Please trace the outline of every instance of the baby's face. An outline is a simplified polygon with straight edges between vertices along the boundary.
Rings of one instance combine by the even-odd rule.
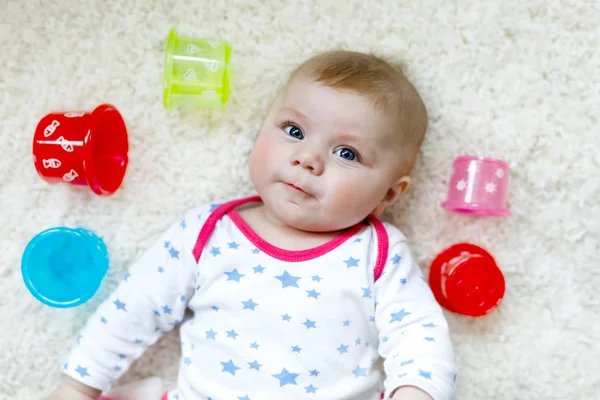
[[[356,224],[372,213],[384,198],[390,187],[397,179],[398,152],[391,119],[373,107],[367,98],[354,92],[336,90],[302,78],[296,78],[278,97],[266,118],[250,156],[250,174],[253,183],[269,212],[280,222],[298,229],[319,232],[341,230]]]

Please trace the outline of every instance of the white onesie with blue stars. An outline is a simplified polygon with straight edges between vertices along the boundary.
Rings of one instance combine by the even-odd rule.
[[[335,399],[376,400],[400,386],[409,385],[419,387],[437,400],[450,400],[455,390],[456,369],[447,323],[418,266],[412,258],[403,234],[391,225],[372,218],[325,244],[309,250],[289,251],[274,247],[259,237],[241,218],[234,207],[261,199],[253,197],[194,209],[164,234],[131,268],[117,288],[88,321],[63,368],[63,372],[89,386],[106,391],[149,346],[179,323],[182,349],[177,386],[168,392],[168,400],[204,400]],[[184,321],[185,308],[191,309],[193,317]]]

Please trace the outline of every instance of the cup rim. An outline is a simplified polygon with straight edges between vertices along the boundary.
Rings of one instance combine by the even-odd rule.
[[[70,235],[79,238],[87,246],[85,250],[90,251],[90,244],[86,241],[88,240],[84,235],[84,230],[81,228],[57,227],[53,227],[38,233],[28,243],[23,253],[21,260],[21,272],[22,278],[28,290],[37,300],[46,305],[56,308],[71,308],[82,304],[86,302],[95,295],[101,284],[102,280],[98,282],[94,290],[90,290],[86,293],[71,301],[56,301],[46,296],[31,282],[29,273],[30,267],[30,258],[37,245],[43,240],[52,235]],[[108,258],[101,266],[103,270],[104,275],[109,267]],[[93,256],[95,263],[100,261],[97,256]]]
[[[489,217],[503,217],[511,215],[511,211],[507,208],[500,208],[490,207],[484,204],[455,202],[449,201],[445,201],[441,203],[442,207],[448,211],[456,213],[476,216]]]
[[[99,119],[108,117],[113,118],[118,127],[112,134],[124,137],[127,142],[127,129],[121,114],[116,107],[109,104],[102,104],[95,109],[91,114],[89,133],[86,137],[84,147],[85,154],[83,159],[85,160],[84,171],[87,183],[93,192],[99,195],[108,195],[112,194],[118,190],[122,183],[128,166],[128,144],[126,145],[124,154],[119,154],[125,159],[124,164],[119,170],[119,176],[116,181],[115,187],[110,189],[103,187],[98,178],[97,170],[93,160],[94,160],[93,148]]]
[[[172,91],[171,84],[172,86],[173,66],[173,56],[177,40],[178,40],[178,34],[176,29],[172,27],[169,32],[165,51],[164,66],[163,96],[163,104],[166,110],[172,110]]]

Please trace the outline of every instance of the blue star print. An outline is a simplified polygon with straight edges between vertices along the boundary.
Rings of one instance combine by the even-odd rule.
[[[424,377],[426,379],[431,380],[431,372],[421,370],[420,368],[419,370],[419,376]]]
[[[429,342],[431,342],[435,341],[435,338],[431,337],[426,337],[423,339]]]
[[[242,397],[238,396],[238,400],[251,400],[248,395],[246,395]]]
[[[159,273],[163,273],[164,271],[163,267],[158,267],[158,271]]]
[[[166,314],[171,315],[172,313],[172,309],[167,305],[165,305],[161,308],[163,308],[163,312]]]
[[[235,330],[230,330],[232,331],[227,331],[227,337],[232,337],[230,338],[236,339],[237,335],[238,336],[240,335],[236,333]]]
[[[118,300],[120,299],[116,299],[113,303],[114,303],[118,311],[119,310],[125,310],[123,311],[127,312],[126,308],[126,304],[120,301]]]
[[[306,291],[308,295],[308,297],[312,297],[316,299],[318,299],[318,296],[322,293],[317,292],[317,291],[313,289],[309,291],[308,290]]]
[[[221,362],[223,368],[222,372],[228,372],[232,375],[235,376],[235,372],[242,368],[235,366],[235,365],[232,360],[227,361],[229,362]]]
[[[363,240],[360,238],[356,238],[354,242],[359,243]]]
[[[255,342],[254,342],[250,344],[250,347],[254,349],[257,349],[261,346],[259,345]]]
[[[180,226],[183,228],[181,229],[186,229],[186,225],[187,227],[186,223],[185,219],[181,221]]]
[[[276,276],[276,279],[280,280],[282,283],[282,288],[285,288],[290,286],[293,287],[299,287],[297,283],[299,279],[302,279],[299,277],[295,277],[291,275],[285,270],[283,274],[279,276]]]
[[[346,327],[350,325],[350,321],[349,320],[346,320],[343,322],[343,326]]]
[[[171,258],[175,259],[179,259],[179,251],[175,250],[172,246],[169,251]]]
[[[214,305],[210,308],[213,310],[216,311],[220,310],[218,309],[220,308]]]
[[[186,299],[185,295],[181,295],[180,300],[180,301],[184,302]]]
[[[404,278],[401,278],[400,281],[404,286],[407,282],[408,281]]]
[[[126,273],[126,274],[123,279],[126,283],[128,280],[129,277],[130,279],[131,275],[130,273]]]
[[[252,253],[255,254],[259,254],[260,252],[260,250],[256,248],[252,250]]]
[[[210,251],[212,255],[216,257],[216,256],[221,254],[220,249],[220,247],[212,247],[211,251]]]
[[[308,328],[306,329],[312,328],[316,328],[316,322],[308,319],[306,319],[306,320],[303,324]]]
[[[348,345],[345,345],[341,344],[336,350],[340,352],[340,354],[347,353],[348,351]]]
[[[411,364],[414,362],[414,359],[408,359],[410,360],[402,361],[400,364],[401,367]]]
[[[371,298],[371,289],[369,288],[361,288],[363,291],[362,297],[365,298]]]
[[[216,210],[221,204],[211,204],[211,206],[209,212],[212,212]]]
[[[233,281],[240,282],[240,279],[246,275],[244,274],[240,274],[237,270],[237,268],[230,272],[225,272],[225,273],[228,277],[227,281]]]
[[[290,384],[297,385],[296,380],[296,378],[300,375],[296,373],[291,373],[285,368],[283,368],[281,373],[272,375],[274,377],[280,381],[280,387]]]
[[[291,319],[291,317],[287,314],[283,315],[282,316],[282,320],[286,321],[290,321]]]
[[[253,268],[255,273],[259,273],[262,274],[265,268],[260,265],[257,266]]]
[[[393,322],[402,322],[403,318],[411,314],[409,313],[411,312],[405,312],[405,309],[403,309],[395,313],[391,313],[391,319],[390,323]]]
[[[293,346],[292,347],[292,351],[295,352],[300,353],[300,352],[302,349],[297,345]]]
[[[357,340],[356,338],[355,343],[357,346],[361,344],[361,339],[357,337]]]
[[[319,371],[315,369],[311,371],[310,372],[310,376],[317,376],[319,375]]]
[[[401,259],[401,257],[397,254],[395,254],[391,259],[392,263],[394,264],[398,264]]]
[[[83,378],[86,376],[92,376],[88,373],[87,368],[81,367],[83,366],[78,365],[78,368],[74,371],[80,374],[81,378]]]
[[[311,384],[312,385],[310,385],[306,387],[305,388],[307,394],[310,393],[314,393],[312,394],[316,393],[317,388],[315,387]]]
[[[252,362],[248,362],[249,366],[249,369],[254,369],[258,371],[262,365],[263,364],[259,364],[256,360]]]
[[[422,324],[423,327],[429,328],[433,328],[437,326],[437,325],[433,323],[430,323],[426,324]]]
[[[355,369],[351,372],[354,374],[355,378],[362,376],[366,377],[367,376],[366,373],[367,369],[365,368],[360,368],[360,367],[358,364]]]
[[[211,339],[215,340],[217,338],[215,338],[217,333],[211,328],[209,331],[206,331],[206,339]]]
[[[164,248],[169,249],[170,247],[170,241],[165,241],[164,244]]]
[[[348,268],[353,267],[358,267],[358,261],[359,263],[360,259],[355,259],[352,257],[348,258],[350,259],[344,261],[347,265]]]
[[[318,282],[322,281],[321,280],[321,278],[317,275],[313,276],[312,275],[312,280]]]
[[[232,249],[236,249],[240,246],[235,242],[231,242],[229,243],[228,244],[228,248]]]
[[[119,358],[123,360],[124,359],[126,359],[126,355],[121,353],[120,355],[119,353]]]
[[[189,357],[185,357],[184,360],[185,365],[188,366],[192,364],[192,362],[190,358]]]
[[[68,370],[68,369],[69,364],[68,363],[64,363],[63,368],[64,370]]]
[[[252,301],[254,300],[250,299],[247,301],[242,301],[243,307],[243,309],[249,309],[253,311],[254,311],[254,309],[258,304]]]

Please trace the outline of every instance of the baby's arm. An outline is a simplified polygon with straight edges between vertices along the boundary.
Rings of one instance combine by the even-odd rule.
[[[101,391],[90,387],[66,375],[62,375],[60,383],[54,392],[47,398],[44,400],[97,400],[101,393]]]
[[[456,372],[453,349],[446,320],[419,268],[413,259],[403,236],[398,230],[386,224],[390,240],[390,249],[384,272],[374,286],[376,305],[376,322],[379,332],[379,351],[384,360],[384,367],[386,375],[385,387],[389,397],[398,400],[449,400],[453,395],[455,390],[454,383]]]
[[[77,342],[63,366],[62,371],[68,378],[62,381],[59,390],[66,392],[75,390],[86,396],[80,399],[96,399],[99,391],[106,391],[150,345],[157,341],[160,336],[170,330],[183,320],[188,301],[196,288],[195,263],[191,249],[200,224],[199,211],[206,215],[206,210],[197,210],[186,217],[186,223],[177,222],[151,247],[132,266],[118,287],[90,318],[78,337]],[[79,382],[73,386],[73,381]]]

